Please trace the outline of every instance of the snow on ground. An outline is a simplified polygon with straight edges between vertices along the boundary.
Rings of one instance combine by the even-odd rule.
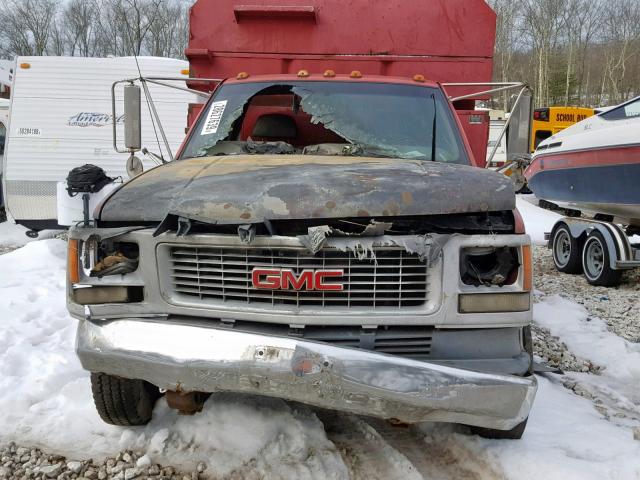
[[[266,478],[347,478],[350,470],[345,464],[349,453],[342,456],[328,438],[315,410],[273,399],[225,394],[211,397],[200,414],[190,417],[180,416],[159,401],[150,426],[130,429],[108,426],[99,419],[92,402],[88,374],[83,371],[74,353],[75,320],[68,316],[65,306],[65,243],[59,239],[33,242],[0,258],[0,444],[13,441],[20,445],[35,446],[73,458],[106,457],[127,448],[146,453],[152,461],[192,470],[199,461],[207,462],[207,474],[218,476],[233,474],[238,478],[257,475]],[[422,433],[417,451],[445,457],[440,467],[445,471],[450,464],[477,474],[466,478],[617,480],[640,480],[640,441],[634,440],[631,425],[640,426],[640,422],[631,419],[624,425],[606,419],[591,401],[562,386],[562,376],[538,377],[540,386],[524,438],[519,441],[491,441],[461,434],[457,427],[426,424],[419,427]],[[640,378],[638,345],[623,340],[608,331],[602,321],[590,318],[581,306],[556,296],[540,296],[534,310],[535,320],[561,338],[573,352],[605,367],[601,375],[573,374],[573,378],[605,390],[618,388],[616,400],[632,412]],[[537,240],[554,220],[547,212],[518,200],[528,228]],[[407,478],[403,467],[395,478]],[[454,474],[437,478],[462,478]]]
[[[634,440],[630,429],[622,428],[607,421],[594,408],[590,401],[576,396],[556,381],[538,376],[539,389],[524,437],[519,441],[494,441],[464,438],[469,448],[490,459],[492,464],[501,470],[505,478],[523,480],[557,479],[562,480],[632,480],[640,478],[640,442]]]
[[[600,375],[592,375],[581,373],[567,373],[569,377],[587,391],[589,395],[597,399],[601,411],[617,422],[629,425],[640,426],[640,343],[632,343],[609,331],[608,326],[603,320],[592,316],[582,307],[569,300],[557,295],[542,296],[534,308],[534,322],[549,329],[552,334],[560,338],[567,346],[571,352],[580,357],[587,358],[602,368]]]
[[[125,429],[104,424],[94,410],[88,374],[83,371],[74,353],[75,321],[67,315],[65,304],[65,243],[59,239],[31,242],[22,248],[0,256],[0,322],[0,442],[14,441],[20,445],[36,446],[74,458],[114,455],[122,449],[145,450],[154,461],[192,470],[200,460],[209,464],[208,474],[223,475],[248,469],[273,478],[347,478],[346,469],[339,454],[326,437],[322,425],[309,409],[289,405],[282,401],[229,395],[210,397],[203,413],[192,417],[179,416],[161,401],[155,410],[153,420],[148,427]]]
[[[546,210],[540,208],[533,204],[536,198],[532,195],[518,195],[516,202],[517,207],[524,220],[526,231],[532,238],[533,243],[540,245],[546,244],[543,234],[551,232],[553,226],[561,217],[559,214]]]
[[[0,247],[15,247],[24,245],[32,240],[27,237],[25,233],[27,229],[19,225],[11,223],[10,221],[0,222]]]
[[[27,229],[20,225],[15,224],[10,221],[0,222],[0,250],[3,247],[19,247],[35,240],[26,236]],[[39,239],[51,238],[58,232],[52,231],[45,231],[40,234]]]
[[[640,343],[632,343],[610,332],[605,322],[600,319],[591,317],[584,308],[567,299],[555,295],[548,297],[543,297],[543,301],[536,304],[534,311],[534,321],[538,324],[549,329],[551,333],[561,338],[574,354],[586,358],[605,368],[606,375],[627,382],[634,382],[640,395]]]

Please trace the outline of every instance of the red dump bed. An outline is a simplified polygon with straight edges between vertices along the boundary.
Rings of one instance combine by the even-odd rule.
[[[492,78],[496,15],[484,0],[202,0],[198,0],[190,11],[190,39],[186,54],[190,62],[191,76],[202,78],[234,78],[241,70],[250,74],[293,74],[303,69],[313,73],[321,73],[330,68],[339,74],[359,70],[362,74],[409,77],[419,74],[438,82],[489,82]],[[478,164],[483,164],[488,136],[488,115],[469,111],[474,109],[473,100],[456,105],[457,110],[468,112],[460,116]],[[474,90],[448,89],[449,94],[458,95]]]

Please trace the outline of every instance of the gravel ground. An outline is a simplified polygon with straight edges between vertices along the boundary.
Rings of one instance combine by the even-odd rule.
[[[588,284],[584,276],[564,274],[556,271],[550,249],[537,246],[534,250],[534,284],[536,289],[546,295],[559,295],[584,306],[591,316],[599,318],[606,322],[611,332],[632,342],[640,343],[640,322],[637,317],[640,306],[640,269],[625,273],[622,284],[616,288],[595,287]],[[600,374],[602,369],[588,360],[577,357],[569,351],[566,345],[544,328],[534,324],[532,330],[534,352],[544,364],[561,369],[566,373],[573,372]],[[636,410],[621,406],[611,392],[602,391],[578,380],[575,376],[566,375],[561,377],[562,385],[576,394],[592,401],[595,407],[605,418],[617,422],[623,419],[638,419]],[[634,437],[640,440],[640,427],[634,427]],[[542,296],[535,295],[534,302]]]
[[[640,309],[640,269],[631,270],[625,273],[622,284],[616,288],[595,287],[588,284],[584,276],[564,274],[557,272],[554,267],[551,253],[549,249],[537,246],[534,251],[534,284],[536,289],[548,294],[558,294],[584,306],[592,316],[600,318],[606,322],[613,333],[631,342],[640,343],[640,324],[638,320]]]
[[[600,373],[601,368],[588,360],[579,358],[570,352],[565,344],[560,341],[558,337],[552,336],[548,329],[533,324],[532,331],[532,336],[534,349],[534,353],[542,363],[566,372],[586,372],[596,374]]]
[[[145,478],[171,480],[198,480],[206,469],[206,464],[200,463],[197,467],[197,471],[188,473],[176,471],[173,467],[163,467],[156,464],[152,464],[146,456],[141,457],[130,451],[121,452],[117,457],[106,459],[100,462],[86,461],[68,461],[63,457],[44,453],[38,449],[29,449],[11,444],[0,450],[0,478],[7,479],[34,479],[43,480],[54,479],[61,480],[74,479],[103,480],[107,479],[128,480]]]

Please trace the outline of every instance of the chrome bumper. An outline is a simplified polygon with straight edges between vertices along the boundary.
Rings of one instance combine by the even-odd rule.
[[[145,380],[167,390],[215,392],[228,391],[270,396],[322,407],[410,423],[428,421],[461,423],[496,429],[511,429],[528,416],[537,388],[535,377],[521,377],[481,373],[365,351],[288,338],[265,336],[225,329],[216,329],[195,323],[176,323],[163,319],[125,319],[106,322],[80,321],[77,336],[77,353],[85,370]]]

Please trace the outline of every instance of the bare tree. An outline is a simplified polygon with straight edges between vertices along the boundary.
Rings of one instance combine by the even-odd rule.
[[[50,39],[46,50],[49,55],[63,56],[66,52],[67,39],[65,27],[60,18],[54,18],[51,24],[49,35]]]
[[[147,51],[150,55],[172,57],[182,57],[188,41],[188,10],[189,4],[183,1],[172,4],[168,3],[163,3],[158,10],[157,14],[150,27],[144,43]]]
[[[610,53],[607,58],[606,67],[603,77],[603,94],[605,86],[608,84],[609,89],[608,93],[610,101],[619,102],[623,101],[626,97],[623,84],[626,77],[629,62],[634,58],[637,62],[639,57],[640,23],[640,2],[636,0],[610,0],[606,3],[603,30],[604,38],[609,46]]]
[[[129,51],[129,54],[140,55],[145,38],[159,14],[163,1],[161,0],[114,0],[111,5],[123,27],[122,31],[125,49]]]
[[[47,53],[53,25],[59,6],[59,0],[7,0],[0,11],[0,30],[4,45],[5,55],[43,55]]]
[[[99,16],[99,6],[96,0],[70,0],[65,6],[63,14],[63,21],[66,28],[67,36],[67,50],[70,55],[89,56],[94,56],[96,52],[96,41],[97,37],[96,33]]]
[[[557,46],[562,24],[562,13],[568,0],[522,0],[524,30],[531,42],[535,53],[537,76],[535,84],[536,88],[536,104],[548,104],[550,100],[550,57]]]
[[[604,105],[617,103],[640,94],[640,0],[488,0],[498,15],[498,26],[496,34],[495,65],[494,76],[496,80],[516,79],[525,81],[535,88],[535,102],[539,107],[554,104]]]
[[[497,80],[503,82],[509,81],[513,80],[512,75],[512,62],[521,42],[520,39],[519,22],[521,17],[522,4],[518,1],[508,0],[494,0],[490,3],[497,15],[496,39],[495,50],[495,57]],[[501,103],[506,110],[510,92],[505,92]]]

